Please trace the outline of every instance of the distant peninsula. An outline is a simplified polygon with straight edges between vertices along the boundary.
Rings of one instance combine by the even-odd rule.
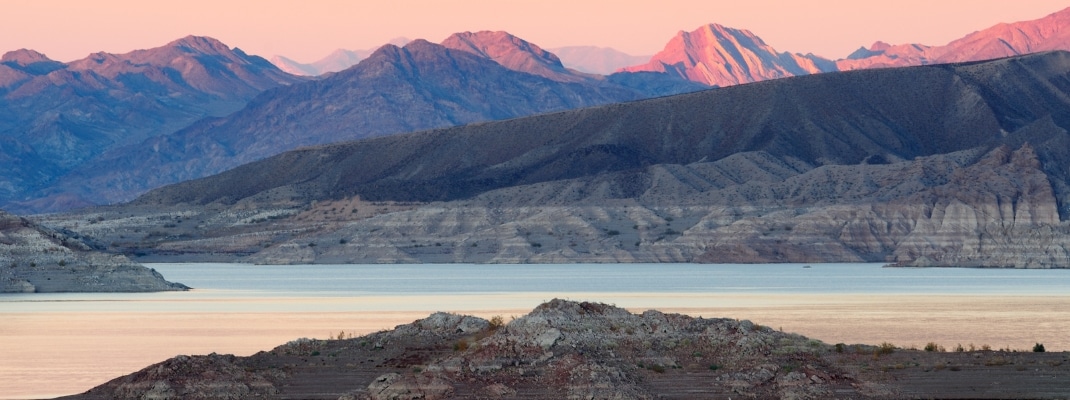
[[[90,292],[144,292],[189,290],[187,286],[166,281],[160,273],[132,261],[125,256],[105,253],[93,249],[74,236],[43,227],[27,219],[0,211],[0,293]]]

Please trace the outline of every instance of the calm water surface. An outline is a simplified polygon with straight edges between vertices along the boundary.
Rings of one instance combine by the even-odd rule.
[[[92,302],[94,308],[123,309],[122,302],[133,301],[142,306],[145,301],[168,303],[195,302],[208,299],[250,299],[385,296],[473,295],[523,293],[565,293],[764,294],[874,294],[993,295],[1063,295],[1070,291],[1070,270],[961,269],[955,268],[882,268],[882,264],[576,264],[526,265],[448,264],[336,265],[265,265],[206,263],[146,264],[162,273],[169,280],[183,283],[196,289],[187,293],[112,294],[48,294],[0,295],[0,311],[80,309],[80,302]]]
[[[647,292],[670,293],[767,293],[790,294],[814,293],[927,294],[1064,294],[1070,287],[1070,270],[957,269],[947,268],[882,268],[882,264],[810,264],[808,269],[804,264],[583,264],[549,265],[420,264],[412,265],[320,265],[264,266],[241,264],[149,264],[168,278],[199,289],[272,292],[282,294],[325,295],[442,294],[520,292]]]
[[[338,330],[368,332],[409,322],[433,310],[505,315],[520,314],[553,297],[607,302],[638,310],[675,308],[715,317],[748,318],[832,342],[863,343],[983,343],[1024,348],[1041,341],[1053,350],[1070,348],[1065,334],[1070,328],[1070,270],[914,269],[881,268],[881,264],[815,264],[737,265],[657,264],[489,265],[309,265],[187,264],[149,264],[169,279],[196,288],[189,292],[84,294],[0,294],[0,399],[41,398],[76,393],[177,354],[233,353],[247,355],[299,337],[321,337]]]

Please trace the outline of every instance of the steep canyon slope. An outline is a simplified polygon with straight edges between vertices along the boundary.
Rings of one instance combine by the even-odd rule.
[[[1011,267],[1070,267],[1068,212],[1070,149],[1070,53],[1056,52],[983,62],[824,74],[751,84],[655,99],[308,148],[289,152],[209,177],[157,189],[126,206],[92,211],[109,222],[83,232],[107,242],[119,240],[118,249],[156,256],[200,256],[270,263],[341,262],[793,262],[871,261],[916,265]],[[148,211],[183,216],[190,229],[135,235],[131,231],[152,231],[130,215]]]

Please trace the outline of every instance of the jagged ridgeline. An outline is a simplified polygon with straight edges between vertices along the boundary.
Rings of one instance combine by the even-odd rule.
[[[335,200],[358,197],[366,201],[445,202],[367,218],[319,234],[341,244],[309,250],[315,254],[298,260],[273,258],[293,249],[285,243],[260,251],[253,261],[323,262],[446,261],[508,262],[639,261],[764,262],[879,261],[910,265],[1067,267],[1067,218],[1070,108],[1070,52],[1053,52],[983,62],[824,74],[756,83],[662,98],[295,150],[210,177],[156,189],[137,200],[134,206],[265,204]],[[438,243],[429,249],[411,243]]]

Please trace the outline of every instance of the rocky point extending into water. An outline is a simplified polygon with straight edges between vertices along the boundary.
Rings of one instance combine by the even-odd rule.
[[[190,288],[178,283],[168,282],[156,271],[136,263],[121,255],[103,253],[92,249],[76,237],[40,226],[26,219],[0,211],[0,293],[69,292],[142,292],[186,290]]]

